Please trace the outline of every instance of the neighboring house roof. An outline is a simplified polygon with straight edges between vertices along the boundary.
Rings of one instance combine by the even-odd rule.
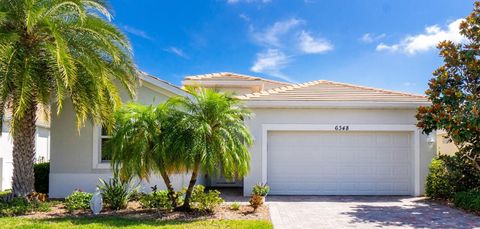
[[[310,82],[280,87],[255,93],[248,94],[238,97],[248,102],[251,101],[250,104],[264,102],[268,102],[272,104],[281,102],[293,104],[292,102],[306,102],[300,106],[317,105],[330,105],[334,106],[351,104],[352,105],[362,103],[366,105],[379,104],[403,104],[416,106],[430,103],[426,96],[367,87],[344,83],[335,82],[324,80],[320,80]]]
[[[284,82],[267,79],[261,78],[262,77],[251,76],[240,74],[228,72],[218,72],[220,73],[215,73],[198,75],[190,76],[186,76],[185,79],[187,81],[191,80],[196,81],[200,80],[203,81],[230,81],[234,80],[241,81],[261,81],[266,82],[283,85],[291,85],[291,83]]]
[[[144,81],[149,83],[166,90],[176,95],[186,96],[188,93],[179,87],[168,82],[160,79],[147,73],[141,71],[140,74],[140,79]]]
[[[47,108],[42,107],[44,106],[38,105],[38,108],[36,112],[37,113],[36,116],[37,116],[36,125],[42,127],[46,128],[50,128],[50,122],[49,118],[50,114],[49,115],[50,110]],[[3,119],[5,122],[9,122],[12,116],[12,110],[10,109],[6,109],[5,112]]]

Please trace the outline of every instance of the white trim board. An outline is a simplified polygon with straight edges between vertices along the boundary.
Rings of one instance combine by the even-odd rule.
[[[414,195],[419,197],[420,193],[420,131],[413,125],[368,125],[346,124],[275,124],[262,124],[262,174],[262,183],[267,183],[267,167],[268,133],[270,131],[329,131],[334,132],[336,126],[348,126],[348,131],[377,131],[400,132],[411,132],[412,134],[413,151],[414,155],[413,169]],[[345,132],[341,130],[337,132]]]
[[[93,151],[92,160],[92,168],[95,169],[111,169],[111,167],[110,163],[101,162],[101,154],[100,150],[101,146],[101,126],[97,125],[93,125],[93,146],[92,153]]]

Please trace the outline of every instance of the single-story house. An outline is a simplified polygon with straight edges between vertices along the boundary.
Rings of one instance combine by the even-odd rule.
[[[422,195],[429,164],[436,151],[435,139],[421,133],[416,127],[415,113],[418,106],[430,104],[425,96],[321,80],[299,84],[292,84],[232,73],[216,73],[207,75],[187,76],[182,85],[194,85],[235,92],[255,116],[246,122],[254,138],[254,144],[251,148],[251,170],[247,176],[234,182],[229,182],[220,177],[201,176],[199,183],[215,186],[241,186],[245,196],[250,194],[252,186],[258,183],[267,183],[271,188],[271,195],[410,195],[415,196]],[[98,177],[111,177],[109,165],[99,154],[102,140],[109,137],[102,135],[101,128],[88,124],[77,133],[73,112],[67,105],[59,117],[52,116],[50,193],[51,197],[64,197],[76,188],[92,192],[98,183]],[[142,86],[138,89],[136,101],[148,104],[161,102],[174,95],[186,95],[181,89],[151,76],[143,75]],[[189,179],[188,174],[178,174],[173,179],[176,187],[186,186]],[[161,179],[155,179],[145,186],[157,184],[164,188]]]
[[[10,111],[7,109],[2,129],[2,134],[0,137],[0,192],[12,188],[13,164],[12,150],[13,148],[13,140],[9,133],[10,123]],[[43,111],[45,111],[41,108],[37,114],[36,130],[35,145],[35,162],[48,162],[50,154],[50,125],[48,117]]]

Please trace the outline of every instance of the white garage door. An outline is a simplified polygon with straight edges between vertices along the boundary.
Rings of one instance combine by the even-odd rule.
[[[410,133],[406,132],[345,132],[299,131],[273,131],[268,133],[267,156],[267,182],[271,189],[271,194],[276,195],[413,195],[413,147]]]

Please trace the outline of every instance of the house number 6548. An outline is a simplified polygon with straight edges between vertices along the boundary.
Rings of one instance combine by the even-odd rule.
[[[336,125],[335,128],[336,131],[347,131],[349,130],[349,126],[347,125]]]

